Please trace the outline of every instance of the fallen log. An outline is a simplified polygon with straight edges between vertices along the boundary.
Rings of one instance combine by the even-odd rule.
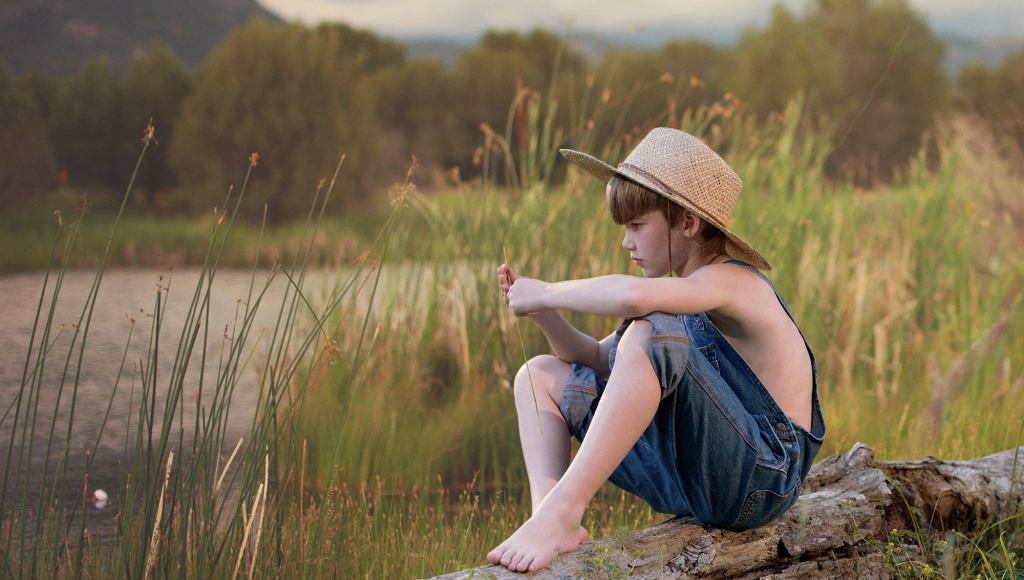
[[[872,448],[857,442],[847,453],[826,458],[811,469],[798,501],[781,518],[764,527],[743,532],[731,532],[702,525],[690,518],[678,518],[622,536],[586,542],[576,551],[558,557],[545,569],[530,575],[538,578],[619,577],[641,578],[730,577],[736,578],[887,577],[882,548],[891,530],[921,528],[934,533],[953,529],[968,533],[1002,515],[1020,512],[1024,498],[1024,446],[970,461],[941,461],[931,456],[919,461],[875,461]],[[522,574],[511,572],[501,566],[487,565],[435,577],[439,579],[522,578]]]

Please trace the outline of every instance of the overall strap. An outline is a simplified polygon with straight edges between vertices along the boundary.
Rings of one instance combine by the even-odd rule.
[[[815,357],[809,344],[786,303],[773,283],[761,272],[755,267],[741,260],[735,259],[730,259],[725,262],[730,262],[746,268],[754,272],[769,284],[783,308],[796,327],[804,343],[810,359],[812,374],[812,396],[811,429],[808,435],[816,438],[816,445],[820,446],[825,430],[823,417],[818,399],[818,370]],[[805,465],[803,473],[805,478],[810,465]],[[807,432],[801,427],[799,432]]]
[[[787,314],[796,325],[796,322],[788,306],[777,289],[772,281],[768,278],[759,270],[755,267],[741,260],[735,259],[730,259],[723,263],[734,263],[752,271],[768,283]]]
[[[782,298],[782,295],[778,293],[778,289],[757,267],[738,259],[730,258],[721,263],[733,263],[744,267],[748,270],[761,277],[768,285],[774,293],[786,314],[797,328],[797,332],[800,332],[800,337],[804,339],[804,343],[807,347],[808,353],[811,353],[811,346],[807,341],[807,337],[804,336],[804,332],[797,323],[797,319],[793,318],[793,314],[788,306]],[[814,365],[814,355],[811,354],[811,364]]]

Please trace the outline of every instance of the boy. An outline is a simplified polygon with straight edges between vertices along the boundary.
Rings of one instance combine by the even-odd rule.
[[[645,277],[618,275],[553,283],[518,276],[505,264],[498,268],[499,285],[511,310],[518,316],[529,316],[539,324],[556,356],[536,356],[515,378],[515,393],[521,441],[532,494],[533,515],[512,535],[488,554],[488,561],[518,572],[543,569],[556,555],[574,550],[590,536],[581,523],[586,506],[606,479],[646,500],[658,512],[691,516],[704,523],[732,530],[756,528],[782,515],[798,498],[800,486],[823,440],[825,428],[817,397],[817,372],[814,357],[780,295],[758,269],[770,270],[767,260],[726,228],[743,184],[726,162],[697,138],[672,128],[653,129],[617,168],[581,152],[562,150],[563,156],[608,183],[605,196],[614,221],[627,226],[622,244]],[[557,312],[558,308],[625,318],[619,329],[599,342],[575,329]],[[570,435],[582,442],[570,465]],[[540,425],[534,405],[540,406]]]

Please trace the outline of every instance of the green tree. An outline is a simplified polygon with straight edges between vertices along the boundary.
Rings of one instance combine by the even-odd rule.
[[[983,65],[971,65],[961,70],[956,80],[957,96],[957,103],[960,108],[979,114],[988,120],[997,135],[1014,139],[1019,147],[1024,147],[1024,106],[1021,102],[1020,95],[1024,94],[1024,50],[1010,56],[998,67],[991,67]]]
[[[457,131],[452,137],[452,147],[468,154],[483,142],[480,125],[486,123],[499,133],[504,134],[508,123],[510,108],[520,88],[538,91],[545,98],[553,98],[560,104],[556,124],[565,127],[569,126],[572,108],[582,93],[586,62],[581,54],[567,45],[563,39],[545,30],[535,29],[526,34],[503,31],[488,31],[478,45],[464,50],[456,61],[451,74],[453,91],[451,107],[455,110]],[[517,135],[521,138],[522,126],[513,129],[511,147],[518,148]]]
[[[945,48],[932,34],[924,18],[913,10],[905,0],[819,0],[818,8],[811,14],[810,26],[820,29],[828,44],[844,56],[841,95],[831,106],[840,122],[837,137],[840,141],[830,157],[829,166],[833,173],[849,175],[863,182],[879,177],[887,178],[894,167],[903,163],[920,149],[923,135],[933,129],[936,114],[948,107],[948,82],[942,67]]]
[[[935,39],[923,18],[903,0],[818,0],[806,16],[796,17],[777,4],[767,30],[746,33],[737,49],[727,81],[754,112],[763,115],[782,110],[785,103],[799,92],[805,92],[811,111],[823,112],[837,123],[837,141],[827,163],[831,174],[850,177],[864,183],[885,177],[919,150],[923,135],[933,127],[935,114],[947,106],[947,81],[941,68],[944,46]]]
[[[0,207],[23,202],[39,191],[54,186],[56,176],[54,156],[46,136],[45,127],[32,100],[21,93],[17,85],[4,66],[0,63],[0,149],[6,153],[0,158]]]
[[[246,205],[256,217],[265,201],[275,217],[296,216],[307,210],[318,181],[332,173],[340,154],[347,154],[335,196],[342,206],[369,200],[377,186],[379,129],[374,113],[371,71],[400,63],[405,56],[399,45],[342,25],[324,25],[313,30],[297,25],[279,26],[257,19],[233,34],[211,56],[197,76],[192,91],[182,106],[171,149],[171,160],[183,196],[193,209],[206,209],[219,204],[229,184],[240,179],[246,158],[253,150],[261,155],[257,182]]]
[[[21,74],[18,80],[18,85],[23,95],[33,103],[40,117],[49,127],[56,109],[61,90],[61,84],[57,81],[36,70],[30,70]]]
[[[383,69],[374,75],[372,93],[377,95],[375,112],[383,128],[383,142],[381,146],[381,159],[385,175],[391,180],[400,179],[408,169],[411,155],[415,155],[422,166],[447,169],[468,158],[470,151],[459,148],[457,140],[451,139],[458,126],[458,116],[452,105],[454,93],[449,74],[437,60],[417,58]]]
[[[760,116],[784,110],[788,101],[800,92],[805,92],[808,106],[823,105],[828,108],[841,97],[840,85],[843,72],[843,55],[832,49],[821,32],[810,26],[807,20],[797,17],[780,4],[773,6],[771,21],[765,30],[750,30],[744,33],[727,68],[724,78],[725,85],[747,104],[748,110]]]
[[[168,47],[158,42],[153,42],[142,57],[131,65],[122,82],[124,105],[122,109],[123,126],[127,128],[127,136],[140,137],[151,118],[156,129],[157,145],[149,152],[138,176],[138,185],[146,194],[148,203],[152,208],[157,193],[175,184],[169,164],[169,153],[173,140],[173,128],[176,123],[181,103],[189,93],[191,80],[189,75]],[[125,139],[131,145],[137,147],[138,139]],[[127,163],[135,163],[131,155],[125,155]],[[132,167],[125,166],[129,172]]]
[[[686,108],[710,103],[721,96],[721,69],[725,51],[707,42],[690,40],[670,42],[655,50],[623,49],[608,51],[597,69],[608,101],[606,118],[598,130],[597,143],[603,143],[626,131],[639,128],[641,132],[651,125],[675,125],[678,112]]]
[[[62,87],[51,117],[51,138],[59,167],[66,172],[70,183],[80,187],[112,188],[124,185],[128,176],[123,173],[123,158],[125,154],[121,119],[122,101],[120,87],[105,58],[99,57],[87,62],[77,75]]]

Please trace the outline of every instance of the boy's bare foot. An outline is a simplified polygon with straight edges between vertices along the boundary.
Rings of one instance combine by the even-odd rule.
[[[500,564],[510,570],[519,572],[534,571],[544,568],[559,554],[570,552],[576,549],[582,541],[589,539],[589,533],[580,523],[582,512],[576,513],[557,504],[541,506],[519,529],[487,555],[487,559],[493,564]]]

